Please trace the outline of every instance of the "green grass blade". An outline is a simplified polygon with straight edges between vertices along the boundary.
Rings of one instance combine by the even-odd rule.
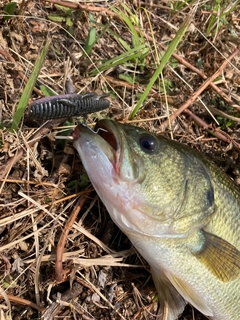
[[[175,50],[184,35],[187,30],[191,20],[191,15],[189,15],[185,21],[183,23],[179,29],[175,37],[171,42],[167,50],[164,54],[162,58],[161,62],[155,71],[150,81],[135,107],[130,116],[129,119],[132,120],[141,107],[143,103],[147,97],[151,89],[155,82],[158,78],[169,60],[172,54]]]
[[[91,51],[97,40],[96,37],[97,32],[96,29],[95,25],[96,23],[94,15],[91,13],[89,14],[91,27],[90,28],[87,39],[85,43],[84,48],[85,52],[89,55]]]
[[[48,41],[47,41],[44,47],[38,60],[35,64],[32,72],[28,80],[24,89],[18,105],[15,113],[13,117],[13,120],[11,128],[13,130],[17,130],[18,127],[26,108],[29,100],[30,98],[37,79],[41,68],[45,57],[49,47],[50,42]]]
[[[109,60],[101,65],[97,68],[90,72],[90,76],[94,76],[98,74],[100,72],[102,72],[118,65],[125,63],[126,61],[130,61],[142,56],[142,55],[146,53],[147,52],[145,51],[150,49],[145,47],[147,46],[144,44],[143,44],[128,51],[114,58]]]
[[[132,23],[132,21],[134,22],[137,18],[124,3],[122,3],[122,7],[126,10],[129,15],[129,16],[122,11],[110,6],[111,10],[116,13],[119,17],[121,19],[124,21],[128,28],[131,32],[134,46],[136,46],[140,45],[142,41],[141,40],[135,28],[134,23]]]
[[[40,85],[40,89],[44,97],[47,97],[57,95],[57,93],[55,93],[52,89],[45,85]]]
[[[113,37],[114,37],[115,40],[127,51],[131,50],[131,48],[129,44],[121,38],[121,36],[114,32],[109,28],[107,29],[107,33],[108,33]]]
[[[4,22],[5,21],[11,19],[12,17],[15,13],[16,7],[16,2],[9,2],[11,3],[8,3],[4,6],[3,11]]]

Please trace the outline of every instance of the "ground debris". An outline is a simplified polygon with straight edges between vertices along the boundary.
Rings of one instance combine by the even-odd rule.
[[[88,178],[71,142],[71,132],[79,120],[86,121],[91,127],[99,119],[106,117],[139,126],[156,133],[161,133],[161,125],[184,104],[198,89],[206,79],[211,77],[220,67],[225,59],[238,48],[240,35],[238,5],[228,10],[229,14],[223,14],[209,5],[199,3],[189,29],[163,71],[164,86],[160,78],[153,86],[136,116],[130,121],[129,116],[150,81],[163,54],[190,10],[183,2],[135,1],[124,0],[124,8],[119,1],[111,1],[111,7],[104,1],[81,3],[65,2],[72,7],[59,6],[50,1],[16,1],[16,9],[11,17],[1,17],[0,44],[0,269],[1,289],[9,298],[11,314],[5,298],[0,301],[0,319],[56,319],[61,318],[91,320],[151,320],[159,318],[156,291],[146,264],[134,252],[128,240],[111,221],[108,214],[92,189]],[[197,149],[217,163],[240,185],[240,166],[239,155],[240,133],[240,104],[239,100],[240,84],[240,59],[238,54],[187,110],[191,112],[182,113],[168,125],[164,134]],[[45,42],[47,35],[50,39],[51,45],[32,95],[32,100],[40,98],[39,93],[42,86],[58,94],[65,93],[65,84],[69,75],[78,93],[95,92],[99,94],[110,92],[110,108],[98,113],[90,114],[83,119],[71,119],[63,124],[59,121],[48,122],[42,125],[24,119],[16,132],[10,131],[10,125],[26,82]],[[54,269],[58,245],[64,229],[78,199],[83,196],[87,198],[68,234],[62,258],[65,281],[59,284],[54,283]],[[179,320],[206,320],[204,316],[188,305]],[[113,8],[123,12],[127,19],[118,15]],[[24,299],[11,301],[11,296]],[[226,138],[221,140],[220,134]]]

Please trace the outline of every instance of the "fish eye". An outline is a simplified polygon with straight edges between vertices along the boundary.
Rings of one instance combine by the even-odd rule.
[[[146,153],[153,153],[155,151],[156,143],[155,137],[151,135],[144,135],[140,137],[139,143],[142,150],[143,151]]]

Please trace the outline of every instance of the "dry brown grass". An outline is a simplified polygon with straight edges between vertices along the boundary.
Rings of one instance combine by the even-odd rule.
[[[143,35],[145,43],[151,48],[142,64],[132,62],[111,68],[93,77],[90,73],[94,66],[122,54],[124,49],[116,40],[114,33],[131,47],[133,40],[131,33],[120,17],[115,14],[105,1],[81,2],[77,9],[76,2],[65,3],[76,10],[71,15],[73,26],[72,37],[66,30],[66,22],[58,23],[49,20],[49,15],[62,13],[53,3],[57,1],[18,1],[17,8],[18,15],[8,20],[1,18],[0,41],[0,133],[0,174],[1,178],[0,193],[0,294],[2,298],[0,306],[0,319],[39,319],[43,313],[43,319],[120,319],[131,320],[156,319],[157,305],[154,299],[156,292],[145,262],[134,252],[128,240],[111,221],[107,213],[88,183],[79,159],[70,142],[64,143],[56,138],[66,129],[56,123],[40,128],[24,119],[19,130],[13,134],[8,128],[23,90],[25,77],[29,77],[33,66],[47,37],[52,41],[38,80],[59,94],[63,93],[67,76],[70,75],[78,92],[111,92],[111,109],[87,117],[88,124],[93,124],[98,118],[109,117],[118,121],[129,122],[129,116],[155,69],[156,65],[155,43],[158,53],[163,52],[190,10],[190,6],[186,5],[173,13],[173,6],[178,1],[110,1],[112,6],[121,9],[121,2],[126,4],[136,19],[135,30]],[[229,0],[228,8],[233,7],[233,11],[225,16],[213,12],[213,1],[192,1],[196,11],[189,29],[175,52],[175,58],[169,62],[163,73],[167,90],[164,96],[160,80],[151,90],[146,101],[131,123],[156,133],[161,132],[168,115],[172,115],[194,94],[199,96],[199,89],[204,81],[212,76],[232,53],[236,52],[240,37],[239,16],[240,6]],[[239,145],[240,141],[240,105],[239,101],[240,81],[240,57],[239,50],[221,72],[218,81],[209,84],[197,99],[167,127],[164,134],[171,135],[177,140],[198,149],[218,163],[236,182],[240,183]],[[88,57],[82,51],[91,27],[90,12],[95,16],[99,38]],[[206,318],[188,306],[180,320],[202,320]],[[210,18],[215,13],[217,17],[211,31],[207,34]],[[101,36],[102,24],[109,30]],[[126,81],[126,76],[136,80],[134,84]],[[31,98],[37,98],[38,86]],[[76,125],[72,123],[66,128],[70,130]],[[56,272],[61,283],[56,284]]]

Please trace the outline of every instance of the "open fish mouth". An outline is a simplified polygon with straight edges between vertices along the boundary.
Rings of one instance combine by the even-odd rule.
[[[107,142],[113,149],[115,151],[119,150],[119,138],[117,137],[116,130],[111,124],[113,124],[111,122],[107,122],[107,124],[105,120],[102,120],[98,121],[94,128],[94,130],[92,129],[84,123],[79,123],[77,127],[74,130],[72,134],[74,140],[78,140],[81,135],[82,134],[87,132],[88,134],[97,135],[99,136]]]
[[[85,150],[88,143],[88,148],[96,149],[96,151],[104,153],[105,155],[111,163],[116,173],[118,173],[119,169],[121,154],[121,138],[118,132],[118,128],[114,125],[114,123],[108,120],[104,119],[99,121],[98,121],[93,130],[92,128],[91,128],[84,123],[80,123],[74,130],[72,134],[74,141],[75,146],[78,151],[83,150],[83,145]],[[82,160],[85,155],[81,155]]]
[[[103,138],[113,149],[115,151],[117,151],[119,148],[119,140],[116,134],[111,126],[105,124],[107,123],[103,121],[98,121],[94,129],[96,133],[97,134]]]

